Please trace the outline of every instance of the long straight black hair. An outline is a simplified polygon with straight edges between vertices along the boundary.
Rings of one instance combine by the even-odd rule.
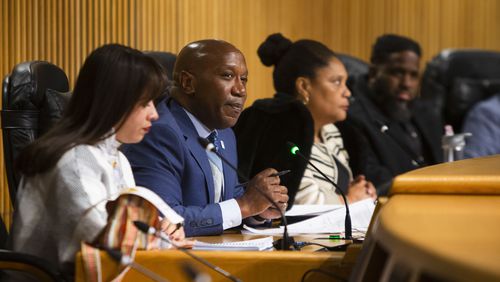
[[[109,136],[113,129],[118,130],[137,104],[146,104],[160,95],[163,91],[167,82],[166,75],[154,59],[135,49],[117,44],[108,44],[95,49],[86,59],[79,73],[72,96],[61,120],[46,134],[28,146],[20,154],[16,163],[16,168],[25,176],[30,176],[48,171],[55,166],[64,153],[75,146],[83,144],[93,145]]]

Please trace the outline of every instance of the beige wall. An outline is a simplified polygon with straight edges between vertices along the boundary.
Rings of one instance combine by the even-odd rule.
[[[73,84],[78,70],[87,54],[96,47],[105,43],[118,42],[143,50],[162,50],[176,52],[189,41],[205,38],[219,38],[231,42],[243,51],[246,56],[249,70],[248,105],[256,99],[271,96],[273,92],[271,77],[272,69],[262,66],[256,54],[257,47],[270,33],[279,32],[292,39],[310,38],[322,41],[336,51],[353,55],[368,60],[371,43],[379,34],[391,32],[413,37],[421,43],[424,51],[424,61],[428,59],[444,48],[470,47],[500,50],[500,0],[494,0],[87,0],[0,0],[0,76],[4,76],[19,62],[30,60],[47,60],[63,68]],[[10,208],[5,176],[0,178],[0,211],[9,223]],[[0,172],[5,170],[0,162]]]

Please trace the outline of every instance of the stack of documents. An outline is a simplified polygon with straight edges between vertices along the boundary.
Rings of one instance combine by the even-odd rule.
[[[257,239],[242,241],[231,242],[219,243],[208,243],[200,241],[195,241],[193,248],[195,250],[209,250],[232,251],[258,251],[267,250],[273,248],[273,237],[271,236]]]

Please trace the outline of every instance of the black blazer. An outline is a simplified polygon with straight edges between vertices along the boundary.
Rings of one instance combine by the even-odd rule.
[[[427,165],[435,164],[442,161],[442,153],[440,142],[443,132],[442,123],[422,101],[415,101],[412,108],[413,114],[412,121],[421,137],[424,162],[418,161],[416,153],[410,149],[399,126],[395,126],[395,122],[384,115],[368,96],[366,84],[361,84],[355,90],[355,101],[349,109],[348,120],[358,128],[366,142],[364,148],[346,146],[354,167],[360,168],[355,172],[365,174],[368,180],[373,182],[381,194],[385,194],[385,190],[391,184],[393,177],[405,172]],[[352,144],[352,140],[359,138],[340,128],[345,144]]]

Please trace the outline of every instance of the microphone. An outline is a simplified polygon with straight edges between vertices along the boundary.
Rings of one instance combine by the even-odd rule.
[[[155,281],[162,282],[167,282],[170,280],[165,279],[152,271],[146,268],[139,264],[134,262],[133,258],[127,255],[123,255],[120,251],[111,249],[112,248],[104,248],[108,255],[115,261],[125,266],[129,266],[134,269],[141,273],[147,277]]]
[[[319,169],[306,157],[301,153],[299,148],[293,143],[288,141],[287,144],[290,148],[290,151],[292,155],[296,155],[302,158],[318,172],[329,182],[334,186],[337,191],[339,191],[344,201],[346,210],[345,223],[345,239],[350,240],[352,240],[352,227],[351,220],[348,203],[346,197],[344,193],[338,186],[338,185],[327,176]]]
[[[295,242],[293,238],[289,236],[287,226],[288,226],[286,218],[284,214],[281,209],[273,199],[263,192],[258,188],[255,189],[263,196],[279,211],[281,218],[283,222],[284,228],[283,238],[278,240],[276,244],[275,243],[275,248],[282,250],[289,250],[293,246],[295,249]],[[242,181],[247,182],[250,180],[244,175],[228,160],[218,152],[216,150],[215,145],[205,138],[199,137],[198,140],[202,147],[206,150],[214,153],[225,163],[233,170],[235,171]]]
[[[159,231],[155,228],[141,221],[133,221],[134,225],[142,232],[152,235],[170,244],[180,251],[184,253],[192,258],[208,267],[222,275],[234,282],[240,282],[242,281],[225,270],[213,264],[202,258],[197,256],[190,252],[186,249],[181,248],[177,245],[169,238],[163,232]]]

